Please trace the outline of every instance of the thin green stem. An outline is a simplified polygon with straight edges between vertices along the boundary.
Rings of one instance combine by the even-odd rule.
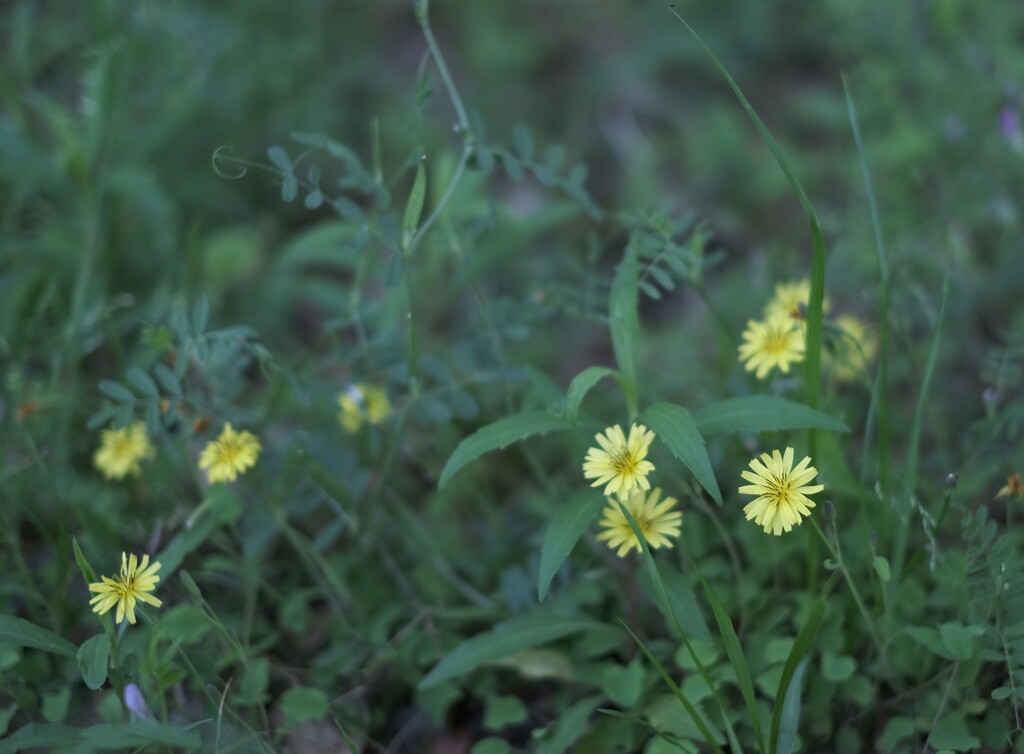
[[[855,582],[852,578],[843,560],[837,537],[835,547],[821,529],[816,520],[812,517],[810,522],[828,550],[847,584],[870,635],[880,657],[885,657],[885,651],[878,632],[862,598]]]

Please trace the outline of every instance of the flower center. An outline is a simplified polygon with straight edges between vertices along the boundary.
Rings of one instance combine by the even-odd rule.
[[[789,335],[789,331],[779,328],[771,328],[768,333],[765,343],[765,350],[774,354],[780,354],[790,350],[788,345]]]
[[[637,461],[627,450],[623,450],[611,456],[611,465],[618,474],[631,475],[635,473]]]

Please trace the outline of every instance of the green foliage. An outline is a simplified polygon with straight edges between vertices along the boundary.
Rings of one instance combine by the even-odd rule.
[[[1021,559],[1024,314],[1021,304],[1022,15],[1006,5],[824,2],[794,9],[770,3],[671,10],[657,4],[461,3],[87,2],[13,0],[0,30],[0,364],[0,751],[429,751],[455,747],[486,753],[1008,751],[1024,747],[1024,563]],[[743,470],[761,454],[789,447],[810,456],[824,490],[794,530],[775,538],[746,519]],[[672,499],[683,520],[639,507],[647,495],[604,497],[580,468],[601,429],[637,423],[654,431],[644,483]],[[780,283],[807,280],[811,292],[793,311],[806,340],[799,368],[759,380],[736,361],[741,334]],[[118,577],[121,552],[160,561],[155,604],[137,604],[135,625],[92,612],[88,584]],[[258,437],[260,454],[231,481],[213,483],[198,460],[227,424]],[[152,449],[115,479],[97,466],[102,431],[142,423]],[[641,550],[618,558],[608,534],[637,537]],[[841,323],[846,315],[865,323],[863,343]]]

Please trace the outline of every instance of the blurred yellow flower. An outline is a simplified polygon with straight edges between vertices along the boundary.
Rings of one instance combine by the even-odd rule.
[[[766,305],[764,311],[766,319],[779,315],[799,320],[804,320],[810,296],[811,283],[808,277],[798,281],[792,281],[777,284],[772,297]],[[823,302],[823,311],[827,312],[831,304],[826,297]]]
[[[998,491],[995,497],[997,499],[1005,497],[1013,496],[1019,499],[1024,498],[1024,484],[1022,484],[1021,477],[1017,474],[1010,474],[1007,479],[1007,484]]]
[[[645,460],[649,446],[655,435],[643,425],[632,424],[628,441],[620,425],[607,428],[603,434],[599,433],[595,437],[601,448],[589,448],[583,467],[585,478],[597,478],[591,486],[596,487],[608,483],[603,493],[607,496],[616,493],[629,493],[636,489],[650,489],[650,484],[645,476],[655,469],[653,464]]]
[[[102,575],[102,582],[90,583],[87,588],[96,595],[89,600],[94,612],[101,616],[117,605],[116,621],[119,625],[126,615],[131,625],[136,623],[135,608],[138,600],[159,608],[163,603],[151,594],[160,580],[157,574],[161,567],[161,563],[154,561],[151,565],[148,553],[142,556],[141,564],[134,553],[129,557],[122,552],[122,561],[119,577],[114,579]]]
[[[225,481],[235,481],[238,475],[254,465],[262,448],[258,439],[252,432],[245,431],[237,432],[232,428],[230,423],[226,423],[218,438],[208,443],[200,455],[199,468],[207,470],[210,483]]]
[[[834,353],[825,352],[836,380],[843,382],[852,382],[864,375],[877,354],[877,341],[868,326],[855,317],[843,314],[835,319],[835,325],[841,330],[835,342]]]
[[[760,459],[752,459],[749,464],[751,471],[743,470],[740,475],[751,484],[742,486],[737,490],[742,494],[759,496],[743,508],[747,520],[753,520],[767,532],[778,536],[784,531],[789,532],[794,525],[799,525],[816,504],[805,496],[824,490],[824,485],[808,485],[817,474],[817,469],[809,466],[811,459],[806,456],[794,469],[793,464],[794,450],[788,446],[782,455],[778,449],[772,451],[772,456],[762,452]]]
[[[680,536],[682,512],[672,510],[678,502],[670,496],[660,501],[661,489],[655,488],[648,493],[638,490],[624,496],[620,494],[617,498],[630,513],[651,548],[673,547],[671,539]],[[598,524],[605,529],[595,537],[599,541],[606,540],[609,547],[617,550],[616,555],[623,557],[631,550],[641,551],[641,545],[626,517],[613,499],[603,511],[604,516]]]
[[[364,419],[375,425],[380,424],[391,415],[391,406],[386,391],[378,386],[364,383],[348,385],[345,391],[338,396],[339,411],[338,418],[343,427],[350,433],[355,433],[360,427]]]
[[[757,379],[764,379],[772,369],[777,367],[782,373],[788,373],[790,364],[801,362],[804,357],[804,337],[799,321],[785,315],[775,314],[763,321],[749,320],[742,337],[744,341],[739,347],[739,356],[747,371],[755,371]]]
[[[102,430],[101,435],[101,445],[94,454],[94,464],[104,475],[108,479],[122,479],[130,474],[137,476],[141,473],[140,461],[154,457],[155,453],[147,435],[144,423],[140,421],[119,429]]]

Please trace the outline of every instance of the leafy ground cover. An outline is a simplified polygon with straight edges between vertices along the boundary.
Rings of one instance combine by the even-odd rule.
[[[32,751],[703,752],[1020,751],[1024,616],[1020,546],[1024,346],[1020,196],[1024,187],[1024,15],[1014,3],[767,3],[698,7],[592,3],[350,2],[22,2],[4,13],[0,98],[0,323],[0,535],[0,752]]]

